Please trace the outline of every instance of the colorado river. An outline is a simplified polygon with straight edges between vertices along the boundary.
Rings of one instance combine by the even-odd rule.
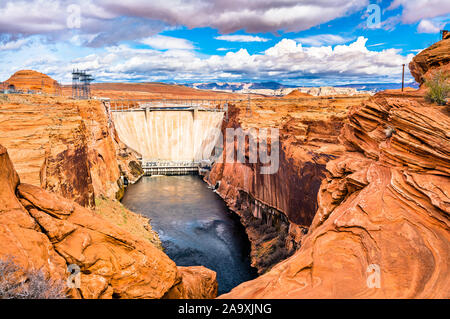
[[[256,277],[256,270],[250,266],[250,245],[244,228],[240,223],[238,217],[229,211],[222,199],[216,194],[197,176],[158,176],[154,177],[144,177],[138,183],[129,186],[122,201],[125,206],[131,210],[151,218],[151,225],[159,234],[166,254],[180,266],[189,266],[202,265],[217,272],[217,279],[219,286],[219,294],[227,292],[242,282],[250,280]]]

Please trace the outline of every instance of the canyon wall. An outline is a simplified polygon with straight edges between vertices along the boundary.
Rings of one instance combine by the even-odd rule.
[[[120,178],[122,174],[132,181],[136,180],[142,173],[135,155],[118,140],[112,122],[109,118],[105,107],[100,101],[78,101],[55,97],[45,97],[37,95],[8,95],[6,100],[0,100],[0,142],[7,147],[22,181],[57,193],[69,199],[73,199],[80,204],[87,207],[93,207],[95,197],[104,196],[110,198],[120,197],[123,193],[123,185]]]
[[[178,267],[162,251],[158,235],[152,230],[148,219],[128,211],[117,201],[124,193],[123,177],[134,183],[143,173],[135,153],[119,139],[107,105],[95,100],[78,101],[61,97],[51,97],[39,95],[11,95],[4,95],[0,101],[0,142],[8,146],[12,161],[4,147],[0,145],[0,184],[5,185],[0,192],[0,239],[5,245],[0,246],[0,260],[12,258],[17,265],[29,270],[38,269],[53,280],[60,279],[64,282],[69,275],[68,267],[75,263],[81,270],[81,283],[79,288],[65,291],[73,298],[214,298],[217,294],[216,273],[203,267]],[[17,165],[17,172],[13,167],[12,162]]]
[[[299,247],[301,239],[308,230],[318,206],[317,195],[321,183],[325,176],[325,165],[329,160],[342,154],[343,147],[338,145],[337,137],[346,117],[348,108],[361,103],[365,98],[356,98],[347,99],[328,99],[312,98],[299,101],[265,100],[253,101],[250,111],[246,103],[236,105],[230,108],[229,121],[225,122],[222,129],[225,137],[227,128],[241,128],[247,132],[254,129],[278,127],[280,132],[279,169],[273,174],[261,174],[262,163],[248,163],[248,142],[246,146],[246,163],[215,162],[205,180],[216,188],[217,192],[226,202],[229,207],[241,216],[252,244],[252,264],[262,273],[282,259],[293,253]],[[238,148],[237,142],[224,145],[224,155],[228,147]],[[253,140],[257,140],[258,136],[249,136]],[[269,230],[265,225],[273,227]]]
[[[426,79],[430,79],[431,74],[438,70],[442,70],[443,72],[450,73],[450,38],[446,38],[434,44],[428,48],[422,51],[414,57],[414,59],[410,62],[409,67],[411,73],[417,82],[422,85]]]
[[[450,196],[449,136],[450,126],[448,109],[429,104],[422,98],[384,96],[379,94],[362,106],[353,109],[348,123],[343,130],[342,138],[347,148],[345,155],[327,164],[327,178],[323,182],[318,196],[319,206],[308,234],[302,241],[302,247],[293,256],[277,265],[272,270],[255,280],[242,284],[223,297],[234,298],[450,298],[450,281],[448,260],[450,256],[450,234],[449,230]],[[371,279],[376,279],[374,272],[380,275],[371,285]]]
[[[327,163],[326,179],[322,182],[318,195],[318,208],[307,235],[302,239],[300,248],[294,255],[273,267],[270,271],[256,279],[242,284],[221,297],[228,298],[450,298],[450,270],[448,262],[450,258],[450,123],[449,105],[439,106],[426,101],[423,90],[402,92],[392,91],[379,93],[361,105],[352,108],[340,136],[340,140],[346,151],[338,158]],[[433,70],[448,70],[448,38],[421,52],[411,63],[414,67],[412,71],[416,78],[422,81]]]
[[[185,111],[134,111],[132,112],[112,112],[115,126],[117,130],[120,140],[133,149],[140,153],[145,160],[178,161],[199,161],[203,159],[208,159],[212,151],[217,134],[214,134],[214,130],[219,130],[223,119],[223,112]]]
[[[13,257],[15,263],[26,269],[41,269],[48,278],[66,280],[69,275],[68,267],[74,264],[80,268],[80,283],[78,287],[67,289],[68,295],[74,298],[213,298],[217,295],[216,273],[203,267],[177,267],[173,261],[159,249],[147,240],[132,234],[120,227],[116,226],[89,209],[83,207],[72,201],[33,185],[21,183],[18,175],[11,162],[6,149],[0,145],[0,236],[0,258]]]

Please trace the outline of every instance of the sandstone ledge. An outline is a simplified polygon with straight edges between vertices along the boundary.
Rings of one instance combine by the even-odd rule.
[[[159,249],[147,240],[139,238],[105,220],[89,209],[63,197],[29,184],[21,184],[5,148],[0,145],[0,182],[3,186],[0,192],[0,257],[13,256],[16,262],[25,268],[41,269],[50,277],[64,279],[68,277],[67,266],[75,263],[81,270],[81,285],[79,289],[71,289],[67,292],[74,298],[160,298],[164,296],[182,298],[214,298],[217,294],[217,285],[215,272],[203,268],[189,267],[179,270],[173,261]]]

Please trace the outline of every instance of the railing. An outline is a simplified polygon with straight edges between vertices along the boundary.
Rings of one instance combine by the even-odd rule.
[[[227,112],[229,103],[241,102],[245,100],[221,100],[199,99],[104,99],[103,102],[109,103],[110,109],[113,112],[140,111],[139,110],[143,111],[147,110],[154,111],[159,110],[163,111],[194,110],[216,112]]]
[[[197,174],[200,166],[200,162],[184,161],[147,161],[143,160],[141,164],[144,171],[145,175],[178,175]]]

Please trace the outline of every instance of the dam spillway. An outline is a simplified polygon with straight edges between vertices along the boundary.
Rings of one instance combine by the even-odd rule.
[[[164,174],[164,172],[175,171],[188,173],[196,169],[201,161],[209,159],[216,143],[225,113],[222,109],[211,109],[195,107],[175,107],[171,106],[149,107],[144,105],[143,107],[131,109],[115,109],[111,111],[113,121],[120,140],[141,155],[143,169],[150,174]]]

